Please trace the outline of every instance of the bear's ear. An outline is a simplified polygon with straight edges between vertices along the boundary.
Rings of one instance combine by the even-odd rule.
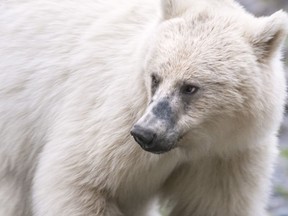
[[[193,1],[194,0],[161,0],[163,17],[166,20],[176,17],[184,13],[191,5]]]
[[[278,11],[269,17],[259,18],[259,22],[255,28],[250,31],[248,38],[252,46],[257,57],[259,62],[264,63],[268,63],[275,55],[279,53],[281,47],[287,35],[288,29],[288,14],[282,11]]]

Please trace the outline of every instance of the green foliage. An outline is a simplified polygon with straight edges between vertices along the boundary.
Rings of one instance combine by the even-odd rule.
[[[281,151],[281,156],[287,159],[288,159],[288,149],[285,149]]]
[[[168,216],[168,212],[167,208],[163,207],[161,207],[160,210],[161,216]]]
[[[276,187],[275,190],[275,192],[286,199],[288,199],[288,192],[285,188],[281,187]]]

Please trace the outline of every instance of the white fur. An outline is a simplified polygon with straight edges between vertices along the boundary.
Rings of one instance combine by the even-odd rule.
[[[264,216],[266,202],[269,194],[271,173],[277,152],[277,132],[282,117],[285,94],[284,74],[280,60],[279,47],[287,32],[285,25],[286,14],[280,12],[270,18],[256,19],[232,1],[224,0],[187,1],[184,5],[175,1],[162,1],[162,13],[159,1],[87,0],[83,2],[72,0],[7,0],[0,3],[0,186],[0,216],[81,216],[114,216],[157,215],[149,210],[151,202],[157,197],[171,209],[171,216],[256,216]],[[226,62],[218,78],[232,86],[243,87],[239,92],[228,93],[226,89],[209,96],[215,106],[208,107],[195,115],[194,121],[190,122],[184,117],[181,124],[188,127],[212,116],[209,124],[203,124],[187,135],[177,148],[163,155],[148,154],[138,146],[129,134],[131,127],[144,113],[151,96],[147,89],[147,61],[157,68],[162,60],[175,54],[168,48],[172,46],[179,47],[183,36],[172,33],[172,39],[164,39],[157,44],[158,33],[170,35],[169,25],[179,22],[185,26],[200,14],[215,17],[211,23],[220,26],[227,20],[233,21],[231,36],[240,40],[247,55],[235,62]],[[208,63],[221,64],[213,60],[217,53],[209,53],[209,44],[217,43],[223,39],[212,37],[204,40],[201,47],[196,45],[190,49],[195,55],[193,59]],[[182,56],[178,56],[172,66],[186,67],[182,60]],[[204,71],[197,75],[202,81],[211,79],[208,72]],[[243,74],[235,74],[226,68],[234,68],[233,63],[237,64],[236,70],[243,67]],[[175,72],[165,76],[171,80],[177,80],[182,74]],[[219,54],[236,56],[240,53],[227,53],[224,46]],[[153,58],[153,51],[159,48],[160,58]],[[220,103],[226,105],[227,109],[220,109]],[[198,105],[205,108],[206,100]],[[209,30],[199,28],[199,33]]]

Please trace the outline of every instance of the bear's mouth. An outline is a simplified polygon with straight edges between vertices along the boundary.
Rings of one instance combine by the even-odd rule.
[[[176,146],[177,145],[173,145],[168,148],[164,148],[160,150],[144,149],[142,146],[142,149],[146,151],[151,153],[160,155],[161,154],[167,153],[173,150]]]

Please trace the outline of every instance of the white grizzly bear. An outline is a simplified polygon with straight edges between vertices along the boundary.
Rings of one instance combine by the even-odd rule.
[[[86,0],[81,2],[76,0],[1,0],[0,10],[0,216],[134,216],[157,215],[158,205],[165,205],[169,216],[266,216],[265,208],[270,190],[270,179],[277,152],[277,133],[283,113],[285,97],[285,82],[280,49],[287,32],[288,15],[280,11],[269,17],[256,18],[232,0],[107,0]]]

